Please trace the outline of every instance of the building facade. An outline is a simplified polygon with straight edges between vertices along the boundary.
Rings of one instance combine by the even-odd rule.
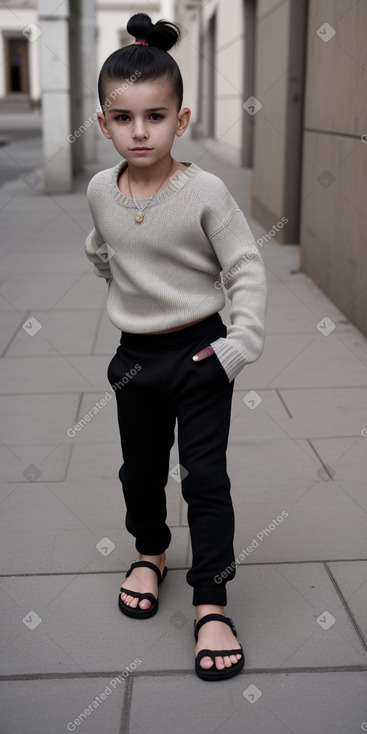
[[[252,215],[268,230],[285,216],[288,224],[276,234],[277,242],[301,244],[301,267],[357,327],[367,336],[367,243],[365,229],[364,203],[367,179],[367,97],[365,93],[367,78],[365,43],[367,28],[367,3],[353,0],[282,0],[192,0],[176,4],[177,16],[187,31],[176,57],[189,88],[186,103],[192,103],[195,110],[193,134],[212,143],[211,151],[224,161],[240,167],[251,167],[253,172]]]

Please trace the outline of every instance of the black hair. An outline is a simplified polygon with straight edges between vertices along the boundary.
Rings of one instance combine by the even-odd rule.
[[[127,31],[135,38],[146,41],[149,45],[138,45],[130,44],[115,51],[106,59],[100,71],[98,81],[98,94],[103,113],[105,109],[104,88],[106,82],[123,80],[127,82],[131,79],[136,82],[140,82],[166,77],[170,80],[173,92],[177,98],[178,112],[181,108],[183,99],[183,82],[180,70],[176,62],[168,52],[181,38],[180,26],[165,20],[160,20],[153,24],[150,17],[144,13],[137,13],[129,19],[126,27]]]

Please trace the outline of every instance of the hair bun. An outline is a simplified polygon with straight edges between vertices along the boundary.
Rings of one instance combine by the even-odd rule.
[[[181,34],[180,29],[178,25],[162,19],[153,24],[150,17],[144,13],[137,13],[129,19],[126,28],[129,34],[136,38],[140,38],[145,39],[150,46],[159,48],[166,51],[172,48],[180,38]]]

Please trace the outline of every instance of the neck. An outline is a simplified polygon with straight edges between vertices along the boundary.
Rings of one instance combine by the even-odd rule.
[[[151,187],[155,184],[158,185],[159,183],[168,172],[172,161],[172,157],[170,153],[154,165],[147,167],[134,166],[134,165],[130,163],[128,165],[130,181],[133,185],[139,186],[140,188]],[[175,162],[173,158],[173,164],[172,171],[175,164]]]

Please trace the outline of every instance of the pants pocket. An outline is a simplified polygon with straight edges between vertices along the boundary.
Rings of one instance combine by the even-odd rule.
[[[194,362],[198,369],[206,370],[205,363],[207,363],[212,374],[215,374],[217,384],[230,384],[228,376],[218,357],[215,352],[213,354],[197,362]],[[193,344],[193,348],[191,353],[191,357],[198,353],[212,342],[221,337],[225,337],[228,329],[224,323],[220,327],[209,333],[201,339],[199,343]]]
[[[227,374],[218,357],[214,351],[214,354],[213,354],[207,358],[207,359],[209,363],[220,377],[223,381],[223,378],[228,385],[229,383],[229,379]]]

